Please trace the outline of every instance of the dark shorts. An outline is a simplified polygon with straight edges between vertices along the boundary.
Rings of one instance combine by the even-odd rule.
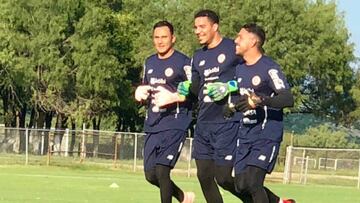
[[[236,151],[236,158],[234,166],[235,170],[235,174],[238,174],[244,170],[248,166],[256,166],[261,168],[265,170],[270,174],[273,169],[279,152],[280,142],[275,141],[271,140],[262,139],[247,143],[238,143]]]
[[[186,132],[182,130],[167,130],[162,132],[152,133],[147,133],[145,137],[144,152],[144,170],[147,171],[152,169],[158,164],[167,166],[174,167],[180,154],[181,150],[186,139]]]
[[[226,123],[197,123],[195,129],[195,133],[193,147],[193,158],[197,160],[214,160],[216,165],[224,166],[225,165],[233,165],[234,161],[234,155],[236,147],[236,139],[239,127],[239,122],[228,122]]]

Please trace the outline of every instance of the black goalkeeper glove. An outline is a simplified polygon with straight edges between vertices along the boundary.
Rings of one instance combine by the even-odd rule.
[[[244,112],[248,110],[252,109],[254,108],[250,105],[249,100],[250,100],[248,95],[241,95],[239,99],[237,103],[236,103],[234,107],[237,110],[235,111]]]
[[[235,113],[236,112],[244,112],[248,110],[253,109],[249,102],[249,96],[247,95],[241,95],[239,99],[236,104],[231,103],[224,106],[224,118],[226,119],[230,119]]]

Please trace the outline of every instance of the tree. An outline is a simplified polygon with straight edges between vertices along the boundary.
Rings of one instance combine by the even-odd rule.
[[[131,94],[131,82],[126,78],[128,71],[133,67],[131,36],[127,31],[132,18],[121,11],[122,5],[121,0],[75,1],[16,0],[14,1],[2,1],[0,19],[2,30],[1,34],[0,71],[1,76],[0,83],[2,100],[7,126],[16,126],[21,115],[23,115],[21,123],[25,123],[25,118],[27,107],[31,107],[30,125],[39,128],[50,128],[53,116],[56,116],[56,128],[64,129],[70,122],[73,129],[75,121],[84,122],[88,124],[92,123],[94,129],[100,129],[101,118],[113,114],[113,110],[123,103],[130,106],[128,101],[131,97],[125,96]],[[95,134],[94,149],[97,149],[98,137]],[[58,135],[61,143],[62,132]]]
[[[131,82],[126,78],[128,73],[132,66],[132,45],[130,40],[132,39],[131,32],[127,33],[131,20],[131,16],[118,12],[119,6],[114,6],[118,2],[119,5],[121,1],[113,1],[113,4],[103,3],[108,1],[97,1],[93,2],[87,2],[83,16],[75,25],[75,32],[70,41],[73,50],[72,54],[76,71],[75,79],[76,99],[71,104],[75,110],[72,114],[73,117],[81,120],[86,123],[92,122],[94,130],[99,130],[102,117],[111,115],[115,110],[121,106],[128,106],[128,100],[132,98],[127,96],[131,94]],[[96,156],[99,139],[98,134],[94,134],[94,155]]]
[[[358,69],[355,75],[356,80],[350,92],[353,99],[355,103],[356,108],[350,114],[350,119],[352,119],[354,123],[354,126],[360,129],[360,70]]]
[[[116,125],[118,130],[140,130],[142,111],[132,98],[134,87],[140,83],[140,75],[145,58],[154,52],[151,36],[153,23],[166,19],[174,24],[177,39],[176,48],[190,56],[200,46],[193,32],[193,16],[196,11],[203,8],[213,9],[221,15],[220,30],[224,36],[234,37],[243,23],[256,22],[265,28],[268,40],[265,44],[266,53],[280,63],[289,80],[296,99],[296,107],[290,110],[296,112],[314,113],[318,116],[332,119],[335,123],[350,126],[358,120],[358,85],[353,86],[355,80],[354,73],[349,64],[354,60],[353,45],[348,42],[349,34],[345,26],[343,16],[337,12],[335,1],[318,0],[314,1],[308,0],[291,1],[277,0],[236,1],[230,0],[199,1],[181,0],[164,0],[144,2],[137,0],[83,0],[75,1],[15,0],[11,1],[0,0],[0,83],[0,92],[5,122],[6,126],[25,126],[25,114],[31,112],[29,125],[39,127],[51,125],[51,117],[56,116],[58,121],[57,126],[65,126],[69,123],[93,123],[93,129],[99,129],[101,122],[105,117],[117,117]]]
[[[171,1],[162,1],[150,2],[144,5],[142,1],[125,1],[125,9],[137,14],[137,22],[135,26],[139,33],[139,40],[135,42],[136,58],[140,64],[152,51],[151,34],[151,27],[156,21],[164,19],[170,20],[174,25],[178,40],[177,47],[189,55],[199,46],[192,31],[193,15],[196,11],[203,8],[212,9],[219,13],[221,19],[220,30],[224,36],[233,37],[237,34],[242,24],[252,22],[258,23],[264,27],[267,34],[267,40],[265,44],[266,54],[272,57],[281,65],[289,80],[296,99],[296,107],[291,110],[295,112],[314,113],[318,116],[331,119],[338,124],[351,125],[351,121],[347,119],[349,114],[354,108],[353,101],[349,92],[353,83],[353,73],[349,64],[354,60],[354,45],[348,42],[349,34],[345,26],[343,16],[337,12],[335,2],[322,0],[312,1],[308,0],[290,1],[279,0],[251,1],[244,0],[236,1],[228,0],[222,1],[218,0],[210,1],[203,0],[194,2],[186,0],[180,1]]]

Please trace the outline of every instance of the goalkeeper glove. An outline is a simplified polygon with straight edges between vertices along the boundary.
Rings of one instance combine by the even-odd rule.
[[[156,106],[161,107],[174,103],[178,102],[182,102],[185,101],[185,96],[181,95],[180,95],[176,92],[172,92],[165,88],[166,87],[159,86],[154,89],[154,93],[153,98],[154,96],[154,101],[153,101]]]
[[[211,83],[207,84],[207,94],[215,101],[219,101],[223,99],[225,97],[231,92],[234,92],[238,90],[237,83],[235,80],[231,80],[226,83],[218,82]]]
[[[179,95],[187,96],[189,94],[189,90],[191,85],[191,81],[187,80],[187,81],[180,82],[177,87],[177,91]]]
[[[224,107],[224,118],[227,119],[231,118],[234,114],[236,112],[246,112],[247,110],[254,109],[259,105],[261,105],[261,103],[263,100],[264,99],[258,96],[254,93],[246,93],[248,94],[241,95],[238,101],[234,104],[233,103],[227,104]]]
[[[141,85],[139,86],[138,86],[135,92],[135,99],[139,102],[140,102],[147,99],[149,97],[150,93],[150,92],[152,89],[152,87],[148,85]]]

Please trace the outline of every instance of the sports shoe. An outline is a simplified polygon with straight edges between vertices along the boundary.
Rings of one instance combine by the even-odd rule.
[[[281,202],[284,203],[295,203],[297,202],[293,199],[285,199]]]
[[[185,192],[184,195],[184,201],[183,199],[182,203],[193,203],[195,200],[195,193],[193,192]]]

